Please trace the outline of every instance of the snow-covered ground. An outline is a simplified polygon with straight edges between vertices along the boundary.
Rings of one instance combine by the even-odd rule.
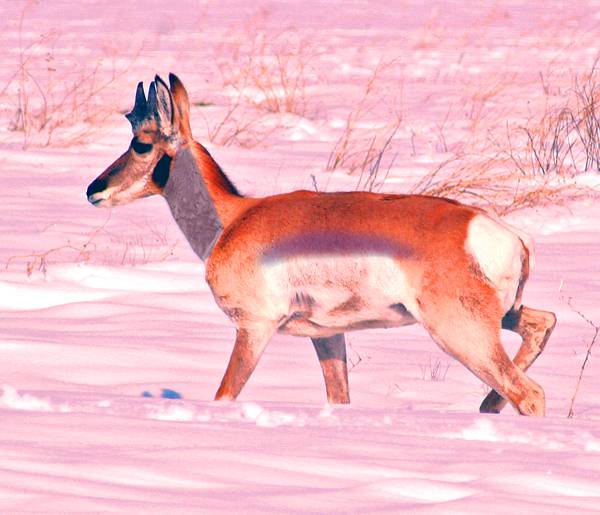
[[[354,189],[359,177],[343,168],[325,170],[349,114],[365,99],[365,85],[382,62],[375,95],[368,96],[360,128],[377,132],[399,111],[403,116],[390,155],[396,155],[383,189],[403,192],[471,137],[485,133],[497,117],[523,123],[541,116],[540,106],[567,95],[573,77],[587,73],[600,50],[600,1],[489,2],[476,9],[471,2],[370,1],[200,2],[73,2],[3,2],[0,6],[0,366],[0,512],[272,513],[592,513],[600,511],[600,359],[591,354],[575,401],[573,418],[566,418],[587,349],[600,322],[600,210],[592,198],[512,212],[506,220],[535,236],[537,264],[526,288],[524,303],[556,312],[559,322],[546,349],[529,373],[546,391],[547,415],[543,420],[519,417],[509,408],[496,417],[476,413],[487,389],[464,368],[440,352],[421,327],[349,333],[351,406],[326,406],[321,370],[309,340],[279,335],[274,338],[237,403],[212,403],[233,344],[234,328],[216,306],[203,279],[203,267],[182,238],[162,198],[152,198],[108,211],[95,209],[85,201],[85,187],[129,145],[130,126],[118,112],[131,108],[136,82],[174,71],[192,94],[192,129],[243,192],[264,195],[301,188]],[[242,57],[253,43],[255,56],[272,55],[257,43],[264,34],[272,44],[296,48],[289,62],[298,67],[298,55],[308,62],[302,96],[292,113],[234,110],[229,120],[261,115],[243,137],[228,142],[213,133],[229,112],[234,89],[222,85],[246,62]],[[106,80],[115,68],[117,78],[88,98],[89,80]],[[51,114],[46,128],[25,127],[40,120],[29,113],[39,113],[44,103]],[[519,339],[509,332],[502,335],[510,353],[515,353]],[[598,180],[593,174],[578,179],[598,192]],[[75,84],[79,87],[60,105],[60,94]],[[54,123],[65,112],[78,123]],[[257,89],[253,100],[266,100]]]

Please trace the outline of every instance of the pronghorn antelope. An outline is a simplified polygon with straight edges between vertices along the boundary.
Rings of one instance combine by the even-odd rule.
[[[529,239],[484,211],[447,199],[424,196],[345,192],[329,193],[298,191],[261,198],[243,197],[203,146],[193,139],[190,125],[188,94],[177,76],[169,74],[170,88],[158,75],[150,85],[147,100],[142,83],[138,83],[133,110],[126,116],[131,123],[134,135],[128,150],[103,172],[87,189],[88,201],[97,206],[113,206],[158,193],[166,199],[175,220],[197,255],[205,261],[206,279],[219,306],[235,325],[238,332],[230,359],[215,399],[234,401],[246,383],[274,332],[311,337],[322,369],[329,403],[349,403],[349,396],[344,333],[353,330],[421,323],[439,346],[492,388],[479,411],[498,413],[508,402],[522,415],[544,415],[545,407],[544,391],[524,374],[543,349],[556,323],[555,314],[523,306],[520,299],[528,276],[532,249]],[[523,341],[512,362],[500,343],[501,327],[518,333]]]

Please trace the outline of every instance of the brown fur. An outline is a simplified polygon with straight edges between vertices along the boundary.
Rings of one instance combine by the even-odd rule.
[[[170,89],[175,109],[175,123],[183,137],[188,140],[192,140],[192,133],[189,121],[190,105],[187,93],[181,81],[174,75],[170,73],[169,77]]]
[[[311,339],[319,360],[325,382],[328,402],[336,404],[345,404],[350,402],[347,377],[347,362],[345,340],[343,334],[338,334],[327,338],[313,338]]]
[[[333,315],[350,312],[358,311],[362,306],[363,302],[359,295],[353,294],[349,299],[345,301],[329,312],[332,316]]]
[[[505,315],[502,321],[502,328],[516,332],[524,339],[513,361],[515,365],[523,372],[527,371],[543,350],[556,324],[556,316],[552,313],[522,306],[519,310],[514,310]],[[499,413],[508,402],[495,390],[491,390],[480,406],[480,411],[486,413]]]
[[[243,197],[240,196],[231,191],[230,182],[225,175],[218,164],[214,160],[208,151],[199,142],[194,141],[190,142],[192,151],[198,163],[198,167],[201,171],[203,178],[206,183],[209,193],[213,199],[216,208],[224,227],[228,227],[246,210],[256,204],[257,200]]]

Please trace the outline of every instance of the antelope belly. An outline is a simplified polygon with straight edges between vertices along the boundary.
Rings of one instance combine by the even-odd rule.
[[[284,313],[280,328],[282,332],[312,336],[324,336],[346,331],[374,327],[390,327],[414,323],[417,307],[414,290],[411,285],[406,271],[398,260],[391,256],[379,255],[312,255],[285,258],[266,264],[263,271],[268,295],[277,300],[278,310]]]

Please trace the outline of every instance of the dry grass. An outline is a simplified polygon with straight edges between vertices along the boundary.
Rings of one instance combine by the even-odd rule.
[[[501,214],[529,207],[552,204],[559,204],[576,199],[597,196],[597,192],[591,188],[580,186],[573,179],[579,174],[591,171],[600,171],[600,88],[596,61],[589,72],[573,79],[571,87],[562,94],[545,98],[538,116],[533,112],[525,126],[505,119],[505,102],[499,97],[506,88],[506,81],[496,79],[477,96],[470,92],[465,98],[471,124],[467,135],[460,144],[447,145],[441,129],[437,137],[444,145],[444,151],[449,151],[454,155],[440,163],[414,185],[410,192],[453,198],[484,206]],[[561,88],[550,85],[547,78],[542,80],[543,91],[561,91]]]
[[[373,117],[375,110],[381,102],[385,100],[386,93],[380,84],[382,75],[397,65],[396,61],[380,61],[365,84],[360,100],[347,116],[341,134],[335,143],[328,159],[326,170],[331,171],[342,168],[353,174],[360,171],[361,176],[375,177],[384,156],[391,148],[391,144],[401,127],[402,115],[398,98],[387,101],[389,109],[392,113],[392,117],[383,123],[379,123],[375,129],[372,128],[373,123],[368,121]],[[367,182],[373,184],[372,180]]]
[[[591,327],[594,333],[587,347],[585,357],[582,364],[573,395],[571,399],[569,410],[567,418],[573,418],[574,414],[574,406],[576,398],[578,394],[585,370],[592,353],[592,350],[597,340],[600,333],[600,326],[579,310],[572,305],[572,298],[568,297],[567,303],[571,310],[579,316],[585,323]]]
[[[355,189],[358,191],[380,191],[389,175],[391,169],[398,154],[396,154],[388,161],[386,170],[382,177],[380,177],[382,163],[384,158],[390,149],[391,142],[396,131],[393,132],[383,144],[379,150],[374,160],[366,159],[361,167],[359,177]],[[364,157],[371,158],[368,152]]]
[[[559,203],[577,196],[586,196],[592,193],[554,175],[542,176],[523,163],[516,167],[515,161],[526,152],[527,142],[521,138],[518,145],[514,134],[522,131],[520,127],[507,128],[506,121],[510,109],[506,104],[511,84],[515,78],[514,73],[498,73],[474,83],[465,83],[463,96],[457,105],[449,104],[440,123],[432,124],[436,153],[452,154],[415,183],[408,193],[449,197],[484,206],[501,214],[511,211],[545,203]],[[385,68],[395,63],[380,63],[365,86],[361,100],[348,116],[345,126],[328,159],[327,170],[343,168],[352,173],[360,173],[356,189],[369,191],[381,189],[397,157],[393,143],[404,122],[401,114],[396,110],[391,120],[377,129],[364,130],[364,123],[381,99],[377,93],[378,83]],[[462,135],[458,141],[450,141],[448,135]],[[413,130],[412,155],[417,155]]]
[[[5,264],[4,269],[6,271],[16,265],[24,266],[27,275],[31,276],[36,272],[42,273],[45,279],[47,273],[49,264],[55,262],[68,262],[73,263],[88,262],[92,254],[96,249],[95,241],[98,235],[104,230],[110,219],[110,211],[108,216],[104,223],[89,234],[82,243],[73,243],[69,240],[63,245],[40,251],[34,251],[27,254],[11,256]]]
[[[33,41],[26,43],[22,35],[31,29],[27,25],[27,13],[36,5],[30,1],[22,10],[18,26],[19,39],[18,60],[16,64],[16,70],[0,90],[0,96],[5,105],[13,105],[8,129],[23,134],[23,148],[33,145],[49,146],[61,129],[72,129],[77,126],[76,130],[66,130],[61,143],[68,144],[78,143],[94,130],[95,126],[116,111],[115,106],[107,107],[106,100],[99,95],[112,85],[128,71],[129,66],[117,66],[119,55],[106,56],[83,66],[79,60],[60,59],[55,56],[54,49],[61,37],[59,31],[52,31],[39,37]]]
[[[447,375],[450,365],[449,363],[444,363],[439,357],[432,361],[431,354],[427,363],[419,366],[421,373],[421,378],[425,381],[439,382],[444,381]]]
[[[434,170],[423,177],[408,191],[412,194],[420,194],[452,198],[475,205],[479,205],[500,215],[525,208],[544,205],[559,205],[571,200],[593,196],[595,192],[591,189],[579,186],[570,181],[548,176],[522,176],[516,172],[511,160],[500,154],[491,154],[487,155],[458,155],[441,163]]]
[[[349,339],[346,339],[346,343],[348,354],[347,358],[348,364],[348,373],[351,373],[359,364],[363,362],[363,358],[360,353],[357,352],[352,343]],[[367,364],[371,360],[371,356],[366,355],[364,360]]]
[[[598,57],[589,71],[582,76],[574,76],[571,87],[553,103],[549,102],[540,118],[531,120],[526,124],[513,131],[509,137],[508,154],[511,158],[515,167],[523,174],[554,175],[569,177],[590,171],[600,171],[600,90],[598,66]],[[551,88],[542,77],[544,92]]]
[[[45,279],[50,266],[62,263],[80,263],[97,264],[105,266],[132,266],[154,262],[164,262],[172,256],[177,243],[169,240],[166,227],[162,232],[155,227],[149,224],[139,227],[135,234],[130,236],[113,233],[107,229],[110,218],[110,212],[104,223],[76,241],[68,241],[61,245],[25,254],[11,256],[4,265],[4,272],[13,269],[24,270],[29,277],[40,272]]]
[[[209,140],[220,145],[237,144],[244,147],[252,147],[264,141],[281,125],[277,115],[290,114],[307,117],[312,113],[311,99],[307,91],[308,87],[317,83],[320,78],[311,64],[318,54],[311,42],[292,30],[286,30],[276,33],[269,32],[255,25],[253,20],[242,31],[234,31],[226,35],[225,40],[215,51],[220,57],[217,64],[228,103],[224,116],[214,124],[207,123]]]
[[[232,97],[223,116],[212,125],[205,117],[208,140],[212,143],[222,146],[236,145],[245,148],[253,148],[265,142],[272,133],[278,129],[278,123],[267,123],[268,113],[246,104],[241,96]]]
[[[596,84],[596,65],[586,74],[576,78],[565,96],[565,88],[552,82],[558,80],[552,69],[540,74],[545,103],[537,103],[542,110],[537,117],[531,103],[528,122],[522,125],[522,113],[514,113],[514,86],[521,87],[515,65],[507,55],[506,68],[472,78],[456,78],[463,92],[459,100],[445,109],[445,115],[434,125],[435,151],[451,155],[415,184],[410,192],[451,197],[491,208],[500,214],[540,204],[554,204],[595,194],[592,190],[578,187],[569,179],[578,173],[598,169],[600,165],[600,124],[597,105],[600,89]],[[253,18],[244,29],[230,33],[217,51],[221,57],[218,66],[230,101],[224,117],[209,127],[209,140],[221,145],[257,146],[281,127],[278,115],[289,113],[309,117],[314,108],[309,94],[310,86],[320,80],[314,69],[319,56],[313,43],[309,43],[294,31],[286,30],[273,34],[259,27]],[[404,121],[397,90],[392,97],[386,88],[400,90],[398,60],[382,60],[373,70],[356,103],[345,118],[328,157],[326,171],[341,170],[357,176],[356,190],[380,190],[395,162]],[[435,12],[424,30],[429,35],[436,23]],[[429,47],[431,42],[428,35],[417,47]],[[413,156],[418,153],[412,138]]]
[[[247,102],[261,109],[274,113],[290,113],[305,116],[309,108],[308,85],[316,82],[316,73],[310,63],[316,56],[316,52],[310,43],[291,30],[286,30],[275,34],[254,28],[250,35],[246,32],[243,38],[237,38],[227,44],[229,57],[219,60],[218,65],[222,78],[224,87],[234,92],[234,96],[241,97]]]

